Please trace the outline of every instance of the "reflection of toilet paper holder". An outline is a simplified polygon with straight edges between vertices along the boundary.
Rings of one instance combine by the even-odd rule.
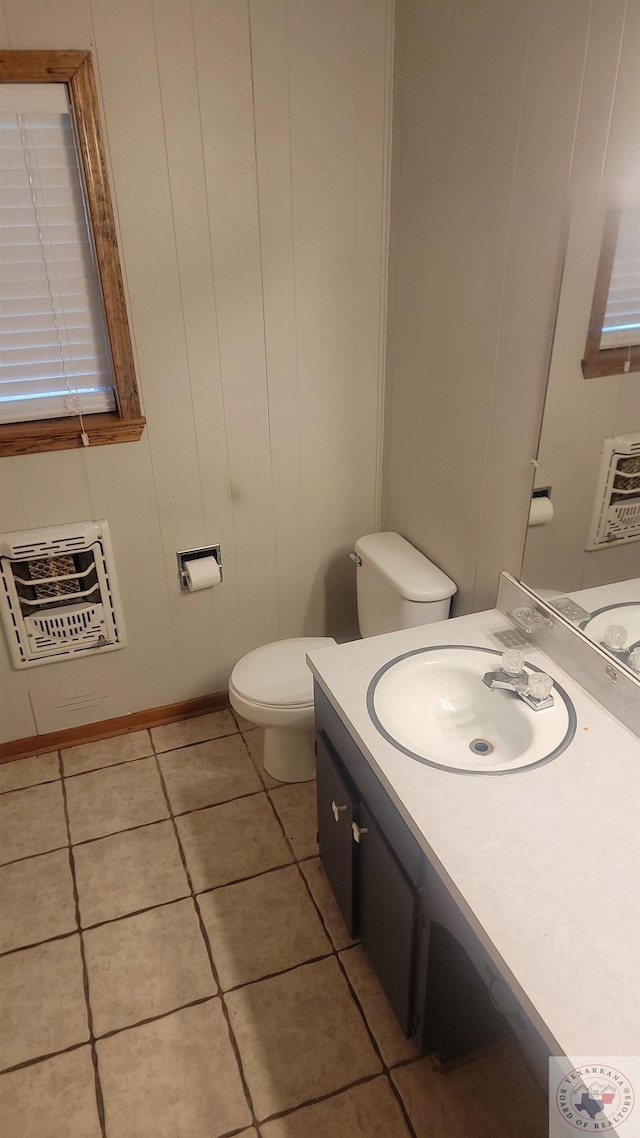
[[[223,576],[222,569],[220,545],[216,545],[204,547],[178,552],[177,555],[181,587],[182,591],[189,591],[189,579],[186,569],[186,563],[190,561],[192,562],[204,558],[209,558],[213,557],[217,563],[220,571],[220,581]]]
[[[531,502],[528,523],[528,527],[542,525],[549,523],[553,518],[554,511],[550,496],[550,487],[534,492]]]

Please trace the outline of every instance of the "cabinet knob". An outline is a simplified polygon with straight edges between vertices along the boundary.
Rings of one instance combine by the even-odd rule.
[[[331,807],[334,818],[337,823],[340,819],[340,814],[345,811],[346,811],[347,807],[346,805],[339,805],[332,799]]]
[[[361,835],[368,833],[367,828],[359,827],[356,822],[352,822],[352,827],[353,839],[359,844]]]

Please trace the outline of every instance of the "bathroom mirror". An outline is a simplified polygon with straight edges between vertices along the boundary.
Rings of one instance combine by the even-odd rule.
[[[633,648],[640,645],[640,371],[585,379],[582,366],[603,233],[611,202],[580,200],[572,205],[557,314],[530,515],[520,579],[548,605],[558,611],[589,639],[608,650],[616,660],[640,672],[640,650],[631,658]],[[637,206],[639,194],[635,185],[625,204]]]

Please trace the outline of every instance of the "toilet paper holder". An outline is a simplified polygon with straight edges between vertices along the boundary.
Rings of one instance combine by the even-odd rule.
[[[220,544],[209,546],[183,551],[176,553],[179,571],[181,591],[189,591],[188,582],[185,566],[186,562],[200,559],[212,557],[216,560],[220,570],[220,579],[223,579]]]

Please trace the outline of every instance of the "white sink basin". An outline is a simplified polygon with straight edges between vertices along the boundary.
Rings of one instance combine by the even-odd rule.
[[[459,772],[505,773],[549,761],[564,750],[575,733],[575,712],[570,699],[557,684],[553,688],[554,706],[537,711],[527,706],[513,691],[491,690],[481,681],[484,673],[500,668],[501,652],[467,646],[440,646],[416,650],[394,659],[378,671],[368,688],[367,702],[372,721],[386,739],[410,757],[432,765]],[[526,671],[540,670],[525,662]]]

